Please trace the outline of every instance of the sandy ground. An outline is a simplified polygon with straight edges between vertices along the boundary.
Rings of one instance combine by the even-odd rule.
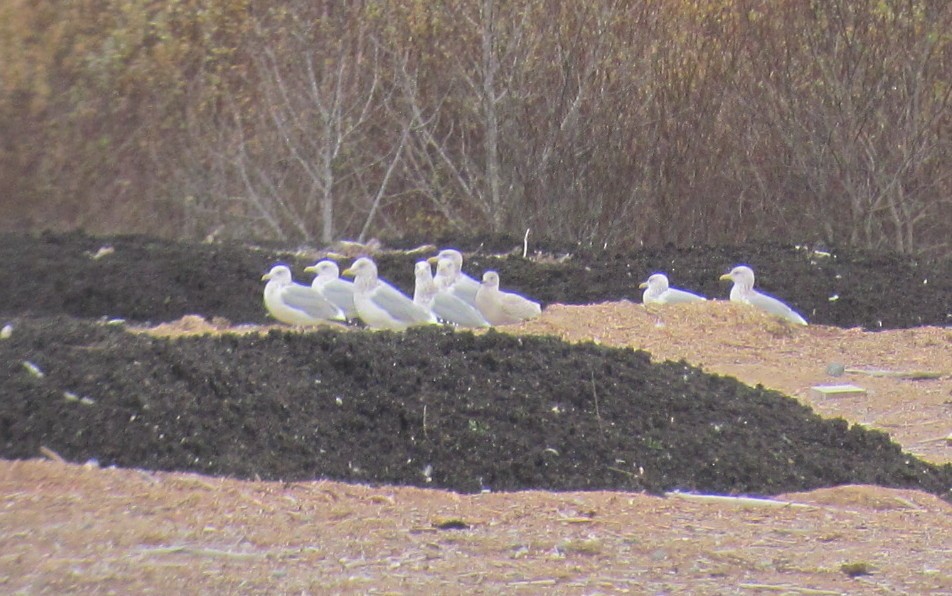
[[[462,496],[441,491],[319,482],[282,484],[77,466],[54,461],[0,462],[0,591],[11,593],[422,593],[526,593],[895,594],[952,592],[952,506],[929,494],[872,487],[848,486],[756,500],[669,495],[665,498],[623,493],[517,493]],[[952,329],[926,328],[873,333],[818,326],[796,329],[722,302],[647,312],[641,305],[620,302],[578,307],[551,305],[541,318],[512,331],[556,335],[569,340],[648,349],[659,359],[683,359],[714,372],[790,393],[821,412],[886,430],[909,451],[936,463],[952,461]],[[190,319],[155,330],[160,334],[221,332],[222,323]],[[817,384],[859,385],[866,393],[843,397],[817,397],[809,389]],[[826,370],[832,362],[863,371],[832,378]],[[936,373],[937,378],[911,379],[894,373]]]

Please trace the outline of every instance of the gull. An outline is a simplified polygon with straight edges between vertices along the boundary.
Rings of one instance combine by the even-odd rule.
[[[455,273],[452,279],[450,290],[451,292],[469,304],[475,306],[475,300],[476,294],[480,287],[480,283],[462,271],[462,265],[463,259],[462,255],[458,250],[452,249],[444,249],[437,255],[428,259],[431,264],[438,263],[440,259],[449,259],[455,267]]]
[[[290,269],[283,265],[276,265],[269,272],[262,276],[262,280],[267,282],[264,291],[264,304],[271,316],[282,323],[298,326],[309,326],[325,324],[334,321],[344,321],[344,315],[340,309],[331,303],[310,287],[294,283]]]
[[[490,325],[504,325],[517,323],[541,315],[541,307],[539,303],[528,299],[516,293],[504,292],[499,290],[499,274],[494,271],[486,271],[483,276],[483,281],[476,295],[476,304],[479,311]]]
[[[430,277],[430,263],[422,261],[416,265],[418,282],[422,276],[424,285],[428,276],[433,288],[425,291],[429,296],[427,307],[440,319],[456,326],[469,328],[488,327],[489,324],[476,308],[465,301],[450,291],[454,281],[458,274],[455,265],[450,259],[444,258],[438,260],[436,278]]]
[[[355,289],[353,283],[339,278],[339,268],[336,262],[329,260],[323,260],[303,269],[309,273],[317,273],[312,282],[311,287],[340,309],[348,320],[357,319],[357,313],[353,298]]]
[[[377,266],[369,257],[360,257],[341,274],[354,276],[354,302],[359,318],[370,328],[379,329],[403,330],[411,326],[436,323],[436,318],[430,311],[417,305],[409,298],[393,286],[378,277]]]
[[[643,293],[643,304],[672,304],[705,301],[707,298],[682,290],[669,287],[669,281],[666,275],[660,273],[656,273],[648,277],[646,281],[640,284],[639,288],[646,289]]]
[[[728,273],[721,276],[720,280],[732,280],[733,284],[730,294],[730,301],[751,305],[772,315],[780,317],[795,324],[807,325],[807,321],[787,305],[773,297],[753,289],[755,279],[753,270],[746,266],[736,266]]]
[[[431,267],[428,261],[419,261],[414,265],[415,281],[413,302],[423,308],[429,309],[429,305],[436,293],[437,289],[435,284]]]

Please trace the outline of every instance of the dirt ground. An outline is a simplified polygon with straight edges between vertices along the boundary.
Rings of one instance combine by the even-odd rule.
[[[607,492],[564,493],[530,492],[465,495],[414,488],[375,488],[330,482],[283,483],[247,482],[185,474],[93,469],[48,461],[0,462],[0,546],[0,589],[7,593],[287,593],[473,594],[477,593],[660,594],[939,594],[952,587],[952,507],[922,492],[851,486],[786,495],[765,503]]]
[[[790,279],[773,277],[772,292],[793,298],[812,320],[902,328],[873,332],[820,324],[795,328],[722,301],[649,311],[617,294],[653,269],[680,270],[682,280],[709,278],[701,252],[664,251],[559,269],[559,264],[508,263],[507,278],[519,289],[549,287],[542,318],[498,333],[416,332],[402,336],[352,329],[300,332],[261,323],[260,284],[230,285],[231,280],[258,278],[275,253],[122,238],[105,241],[81,236],[0,241],[1,271],[3,312],[13,331],[0,347],[0,509],[0,593],[386,593],[925,594],[952,592],[952,506],[949,499],[948,466],[922,467],[952,462],[952,349],[946,263],[925,272],[891,257],[830,261],[768,247],[752,252],[754,265],[792,262]],[[433,458],[432,485],[468,487],[458,474],[503,463],[519,486],[562,486],[554,491],[522,490],[479,492],[467,494],[395,484],[428,484],[412,457],[455,457],[460,469]],[[605,466],[604,456],[627,446],[624,423],[653,439],[632,447],[656,482],[615,473],[632,461]],[[928,278],[927,325],[881,290]],[[930,486],[930,492],[852,484],[797,492],[769,490],[798,480],[813,486],[859,476],[892,486]],[[680,451],[692,438],[667,415],[678,408],[706,409],[690,426],[711,453]],[[821,414],[889,433],[903,452],[878,435],[827,422],[757,385],[791,396]],[[305,464],[270,476],[294,481],[255,481],[253,461],[270,449],[270,461]],[[582,269],[606,283],[597,294],[574,294],[573,277]],[[307,462],[324,453],[338,455],[343,467],[308,473]],[[824,398],[812,386],[849,383],[865,392]],[[771,494],[770,499],[670,492],[670,486],[710,487],[697,492]],[[613,486],[601,474],[626,491],[570,491],[569,486]],[[702,466],[713,454],[730,459],[719,473]],[[716,252],[717,268],[739,258],[735,248]],[[119,315],[130,318],[123,326],[88,321]],[[737,427],[711,433],[712,421],[724,418]],[[813,287],[792,283],[812,274],[823,278]],[[519,447],[542,452],[520,461]],[[636,491],[661,486],[664,496]],[[501,433],[509,423],[525,436]],[[202,469],[206,474],[156,471]],[[495,262],[482,255],[471,266]],[[103,245],[116,251],[95,257]]]
[[[9,592],[177,593],[286,593],[578,593],[843,594],[942,593],[952,588],[952,506],[929,494],[870,486],[845,486],[777,496],[768,501],[671,493],[664,497],[624,492],[517,492],[468,495],[404,487],[373,487],[324,481],[287,483],[242,481],[186,474],[113,469],[36,460],[0,462],[0,519],[0,587]],[[675,307],[651,314],[635,303],[619,302],[580,307],[551,304],[541,319],[511,330],[518,334],[553,334],[568,340],[647,348],[658,358],[682,358],[709,370],[785,391],[820,411],[887,430],[908,450],[936,463],[951,461],[952,385],[948,356],[952,330],[934,327],[873,333],[828,327],[790,328],[725,303]],[[942,372],[941,378],[916,380],[859,373],[830,378],[825,367],[834,362],[869,371]],[[812,398],[808,387],[829,382],[855,384],[868,390],[864,397]],[[152,330],[161,336],[221,332],[214,324],[193,317]]]

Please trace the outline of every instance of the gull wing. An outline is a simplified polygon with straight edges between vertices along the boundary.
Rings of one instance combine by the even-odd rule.
[[[778,316],[796,324],[806,325],[807,321],[800,315],[794,311],[787,305],[781,301],[771,296],[754,290],[748,298],[749,303],[772,315]]]
[[[354,288],[352,283],[337,279],[327,282],[320,290],[326,299],[341,309],[346,317],[351,319],[356,317],[356,311],[353,300],[354,292]]]
[[[388,313],[390,317],[403,324],[412,325],[434,322],[432,314],[417,305],[409,298],[393,287],[381,281],[377,287],[368,297],[374,305]]]
[[[707,300],[706,298],[687,291],[673,288],[668,288],[661,296],[662,301],[666,304],[673,304],[694,302]]]
[[[431,311],[439,318],[462,327],[485,327],[490,326],[481,314],[472,306],[452,293],[444,292],[437,292],[431,303]]]
[[[481,283],[462,272],[459,277],[451,287],[451,292],[456,296],[468,304],[475,306],[475,296],[480,287]]]
[[[339,308],[327,300],[312,288],[299,285],[291,285],[284,288],[281,294],[281,300],[286,306],[300,311],[315,319],[334,320],[343,320],[343,314]]]

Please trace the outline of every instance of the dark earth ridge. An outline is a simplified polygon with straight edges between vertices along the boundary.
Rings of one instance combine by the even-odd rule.
[[[185,337],[171,340],[127,332],[122,326],[58,317],[16,319],[13,336],[0,342],[0,457],[34,458],[44,446],[71,461],[97,460],[99,464],[291,481],[321,478],[442,488],[465,492],[528,489],[569,490],[615,489],[658,492],[671,489],[764,495],[849,483],[916,488],[949,498],[952,464],[936,467],[905,453],[883,433],[822,418],[790,397],[705,373],[684,363],[652,364],[646,353],[587,344],[569,345],[553,338],[519,337],[491,331],[483,335],[432,328],[401,333],[324,330],[306,333],[274,330],[264,334]]]
[[[926,261],[889,254],[834,249],[828,257],[809,249],[765,243],[726,247],[658,248],[622,253],[545,241],[530,243],[530,257],[543,250],[545,258],[522,259],[522,239],[499,237],[473,237],[453,242],[468,253],[463,269],[478,279],[486,268],[499,270],[504,288],[524,293],[545,303],[585,304],[624,299],[641,302],[637,284],[656,271],[667,272],[673,285],[725,300],[730,286],[717,278],[735,264],[746,263],[755,268],[759,287],[783,299],[814,323],[876,330],[952,323],[952,260]],[[65,314],[82,318],[121,318],[138,322],[167,322],[191,313],[223,317],[235,323],[262,323],[268,320],[261,302],[262,283],[259,277],[277,261],[290,264],[300,282],[311,280],[302,270],[314,260],[289,250],[224,243],[177,242],[139,236],[94,237],[80,234],[0,235],[0,317]],[[426,255],[376,254],[381,275],[410,293],[413,281],[413,262]],[[394,247],[408,247],[420,244],[408,239],[391,241]],[[92,256],[107,245],[115,251],[97,259]],[[560,264],[552,257],[572,255]]]
[[[136,236],[97,238],[76,234],[0,235],[0,322],[12,322],[13,336],[0,342],[0,457],[34,458],[44,446],[73,461],[289,481],[320,478],[439,487],[461,491],[535,489],[695,490],[725,493],[770,494],[855,482],[918,488],[949,498],[952,465],[933,466],[904,453],[882,433],[819,417],[791,398],[702,372],[683,363],[652,364],[644,353],[490,332],[484,335],[425,328],[401,334],[337,330],[161,339],[93,320],[122,317],[132,323],[171,321],[191,313],[243,322],[268,322],[261,301],[261,275],[276,261],[290,262],[299,276],[316,254],[224,244],[173,242]],[[549,302],[584,303],[616,299],[640,300],[636,284],[656,269],[667,271],[677,285],[724,298],[728,285],[715,279],[735,262],[746,261],[759,270],[763,287],[797,306],[815,322],[883,328],[948,323],[949,262],[921,263],[891,255],[834,252],[831,257],[780,245],[684,249],[652,249],[626,255],[581,248],[560,264],[561,246],[533,260],[495,255],[520,249],[521,241],[468,239],[466,271],[500,270],[505,286]],[[409,290],[415,255],[385,253],[377,256],[383,275]],[[916,288],[915,308],[896,296],[896,287]]]

